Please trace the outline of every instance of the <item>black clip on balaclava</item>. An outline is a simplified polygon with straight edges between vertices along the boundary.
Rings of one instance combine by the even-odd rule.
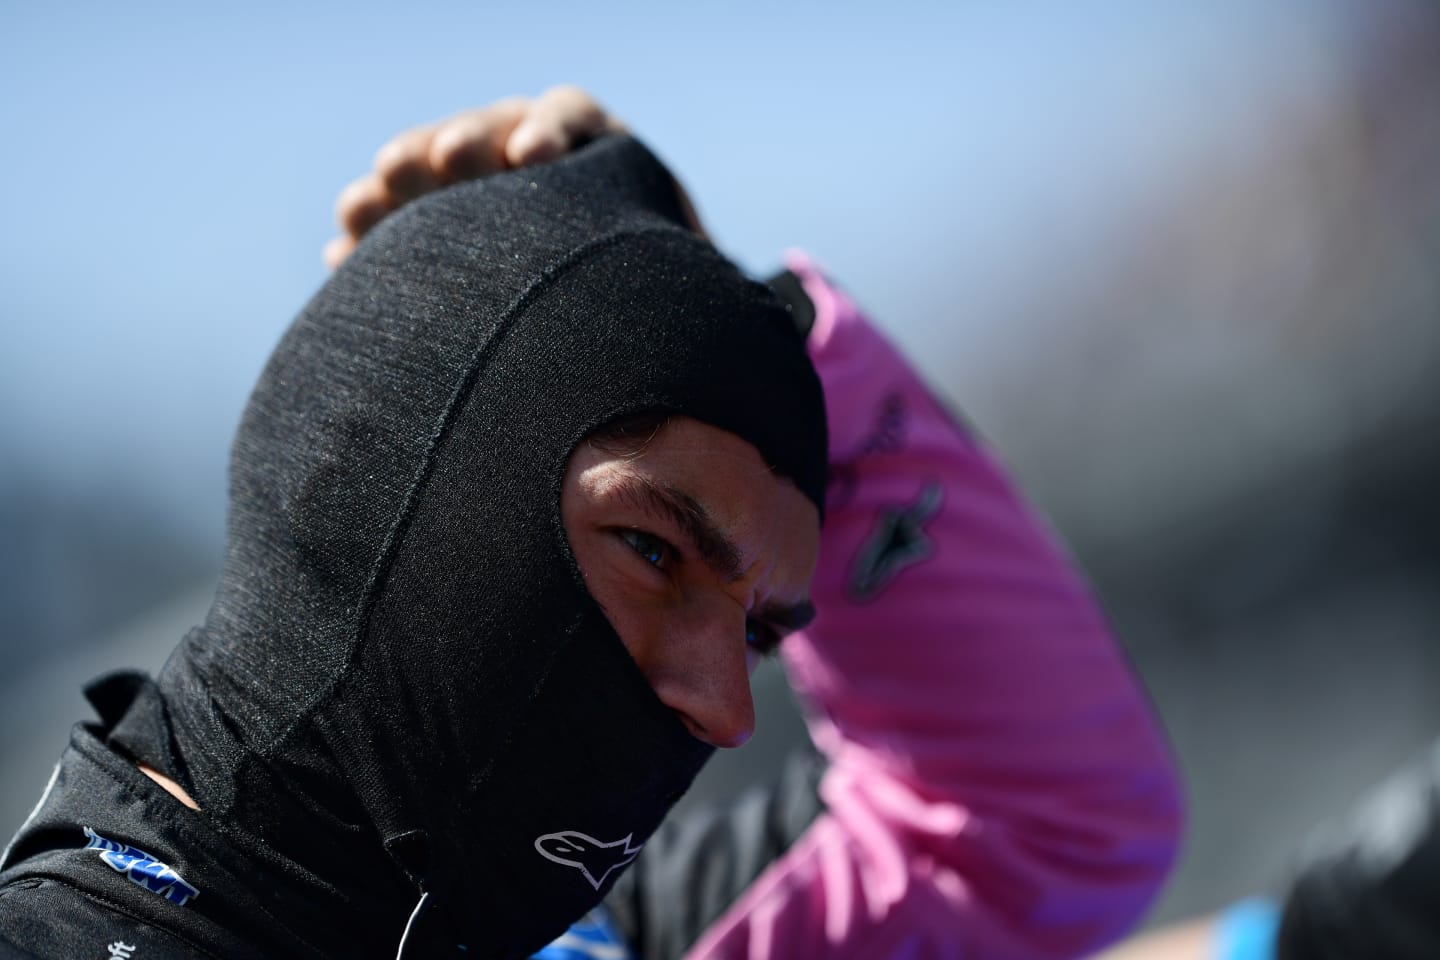
[[[521,957],[544,944],[601,899],[710,754],[659,701],[584,587],[562,531],[558,495],[569,453],[588,432],[614,418],[655,409],[690,416],[740,435],[819,507],[823,500],[826,436],[821,388],[785,306],[684,227],[671,175],[638,141],[612,136],[553,164],[452,187],[410,204],[378,225],[301,314],[278,346],[252,395],[233,447],[227,557],[218,595],[205,625],[186,638],[159,678],[177,749],[177,771],[210,821],[267,873],[259,907],[292,929],[334,928],[318,952],[335,956],[392,953],[421,895],[464,957]]]

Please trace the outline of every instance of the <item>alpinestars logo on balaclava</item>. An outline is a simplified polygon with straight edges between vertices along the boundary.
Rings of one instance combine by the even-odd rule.
[[[540,854],[553,862],[577,869],[597,891],[610,873],[627,865],[637,857],[642,845],[632,844],[632,835],[627,835],[620,840],[604,842],[579,831],[560,831],[535,838],[535,848]]]
[[[233,448],[227,562],[212,614],[169,661],[160,681],[198,803],[261,861],[294,863],[287,876],[316,876],[316,895],[336,916],[334,950],[371,953],[377,938],[398,937],[422,887],[474,956],[528,956],[600,900],[622,866],[584,867],[593,883],[557,883],[555,863],[536,855],[534,840],[561,824],[585,824],[587,837],[628,837],[638,850],[710,754],[659,701],[584,587],[565,540],[557,496],[570,452],[587,432],[618,416],[656,408],[694,417],[743,437],[820,507],[827,453],[822,395],[802,342],[782,304],[685,228],[669,172],[632,138],[605,138],[554,164],[451,187],[406,206],[375,228],[288,330],[252,396]]]

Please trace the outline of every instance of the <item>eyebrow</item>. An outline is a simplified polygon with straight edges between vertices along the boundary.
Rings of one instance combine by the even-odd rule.
[[[617,482],[617,490],[621,497],[641,509],[653,514],[658,513],[675,523],[692,543],[705,564],[718,575],[731,582],[738,580],[745,574],[740,550],[715,521],[701,503],[683,491],[657,483],[645,477],[631,475]],[[804,601],[795,604],[767,603],[757,610],[757,615],[769,623],[787,631],[801,630],[814,619],[816,612],[812,602]]]

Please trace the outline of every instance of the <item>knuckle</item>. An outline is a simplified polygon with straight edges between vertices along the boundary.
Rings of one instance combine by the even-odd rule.
[[[432,160],[445,163],[451,160],[474,140],[482,138],[484,134],[483,121],[477,122],[474,118],[458,117],[440,127],[431,143],[430,152]]]
[[[343,220],[349,210],[364,202],[367,192],[364,178],[352,181],[344,186],[337,197],[335,208],[336,215]]]
[[[380,148],[375,156],[374,168],[386,186],[392,188],[401,183],[414,178],[423,168],[423,161],[415,155],[412,143],[402,140],[393,140]]]
[[[337,218],[341,227],[350,233],[358,235],[364,233],[388,212],[388,208],[375,181],[371,178],[365,178],[353,182],[344,189],[337,204]]]

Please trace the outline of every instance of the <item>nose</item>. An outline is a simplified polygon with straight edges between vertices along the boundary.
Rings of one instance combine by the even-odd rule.
[[[755,730],[755,717],[744,638],[744,611],[737,618],[732,610],[715,611],[682,627],[684,637],[675,637],[667,647],[673,654],[660,672],[663,678],[655,687],[660,700],[675,712],[694,737],[718,748],[737,748],[749,740]]]
[[[695,704],[688,707],[672,707],[694,737],[717,748],[735,748],[744,745],[754,733],[755,725],[753,702],[747,690],[742,704],[735,702],[725,705],[719,703],[707,704]]]

